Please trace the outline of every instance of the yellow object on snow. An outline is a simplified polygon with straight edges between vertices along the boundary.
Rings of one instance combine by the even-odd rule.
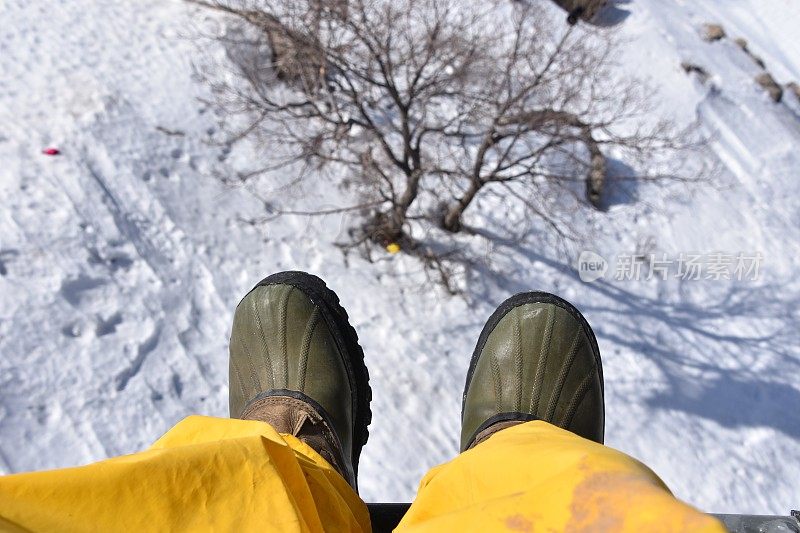
[[[267,423],[193,416],[177,424],[147,451],[75,468],[0,477],[0,531],[369,531],[369,517],[365,504],[329,464],[310,447],[290,435],[280,435]],[[430,471],[422,481],[418,497],[399,527],[399,531],[726,531],[718,521],[675,499],[652,471],[630,457],[543,422],[535,421],[505,429],[452,461]]]
[[[391,243],[386,246],[386,250],[391,254],[394,254],[398,253],[401,249],[400,245],[396,243]]]

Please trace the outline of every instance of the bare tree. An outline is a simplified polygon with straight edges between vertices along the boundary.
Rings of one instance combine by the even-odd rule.
[[[382,243],[412,243],[408,222],[425,217],[451,232],[462,230],[465,213],[486,190],[502,191],[559,232],[564,220],[547,200],[558,189],[600,208],[608,172],[606,155],[610,150],[642,155],[676,146],[665,124],[639,125],[647,100],[639,84],[614,75],[614,42],[608,31],[568,26],[539,4],[491,0],[187,0],[239,18],[254,36],[251,53],[232,58],[236,66],[234,79],[215,79],[212,85],[226,114],[243,113],[249,120],[235,138],[258,134],[282,146],[283,152],[268,168],[299,162],[317,169],[327,166],[343,167],[355,182],[362,197],[356,208],[369,207],[359,239]]]

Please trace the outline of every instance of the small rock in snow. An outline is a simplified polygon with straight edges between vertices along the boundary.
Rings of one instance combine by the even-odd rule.
[[[764,72],[756,77],[755,81],[760,86],[767,91],[772,100],[779,104],[782,100],[783,94],[783,90],[770,73]]]
[[[726,33],[723,27],[719,24],[714,24],[708,23],[703,25],[702,32],[702,36],[705,41],[710,42],[718,41],[726,37]]]

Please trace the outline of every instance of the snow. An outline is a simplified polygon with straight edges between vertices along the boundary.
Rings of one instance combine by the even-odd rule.
[[[425,471],[457,454],[461,392],[469,358],[481,326],[496,305],[515,291],[537,289],[560,293],[583,310],[598,336],[606,375],[607,443],[650,464],[678,496],[710,512],[785,514],[800,503],[796,482],[800,474],[800,240],[796,182],[800,168],[800,104],[788,90],[783,104],[775,104],[752,82],[759,69],[731,40],[743,36],[781,84],[800,80],[800,3],[788,0],[656,0],[618,1],[603,17],[626,37],[622,68],[648,79],[659,93],[659,113],[684,125],[696,120],[712,140],[710,150],[720,169],[713,182],[690,187],[658,184],[638,185],[631,200],[613,204],[591,248],[607,258],[644,249],[676,255],[685,252],[760,252],[764,258],[759,281],[580,281],[571,260],[542,248],[465,237],[492,258],[493,269],[471,279],[465,299],[427,286],[419,263],[401,254],[384,256],[372,264],[353,254],[346,258],[333,243],[345,235],[347,216],[283,217],[263,225],[246,222],[264,215],[262,205],[243,188],[225,187],[211,174],[252,168],[259,155],[246,147],[228,150],[212,143],[218,121],[199,97],[209,96],[191,69],[200,44],[189,36],[201,15],[176,0],[127,2],[8,0],[3,4],[0,37],[0,294],[0,473],[76,465],[144,448],[186,414],[227,415],[227,340],[233,308],[247,289],[270,272],[297,268],[320,274],[340,296],[360,334],[372,378],[374,419],[360,465],[360,490],[367,501],[408,501]],[[706,22],[722,23],[731,38],[710,44],[702,40],[698,29]],[[498,232],[491,198],[474,211],[472,220]],[[682,60],[703,66],[712,75],[708,87],[682,71]],[[62,154],[48,157],[41,149],[53,146]],[[321,204],[344,205],[345,200],[324,198]],[[315,198],[313,188],[294,195]]]

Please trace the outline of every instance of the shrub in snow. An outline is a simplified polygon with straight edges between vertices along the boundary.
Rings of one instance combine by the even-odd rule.
[[[193,3],[231,15],[247,29],[247,39],[239,38],[237,52],[227,55],[234,68],[231,77],[230,63],[208,73],[222,117],[245,116],[248,122],[233,138],[252,137],[270,148],[267,158],[280,146],[281,157],[273,156],[269,170],[298,162],[315,172],[332,167],[334,179],[353,186],[360,198],[354,207],[363,217],[354,234],[353,243],[401,244],[406,252],[415,248],[412,226],[426,221],[453,233],[462,230],[465,213],[485,194],[501,194],[558,233],[568,236],[570,220],[580,216],[581,202],[601,208],[607,176],[607,156],[650,159],[655,151],[672,149],[677,145],[666,122],[641,123],[649,107],[645,89],[635,80],[618,75],[614,65],[616,47],[611,31],[555,24],[551,12],[535,4],[477,0],[348,0],[327,1],[315,0],[213,1],[189,0]],[[603,2],[571,2],[593,13]]]
[[[577,23],[578,19],[589,21],[595,18],[602,8],[608,4],[608,0],[555,0],[553,1],[569,13],[568,22],[573,25]]]

